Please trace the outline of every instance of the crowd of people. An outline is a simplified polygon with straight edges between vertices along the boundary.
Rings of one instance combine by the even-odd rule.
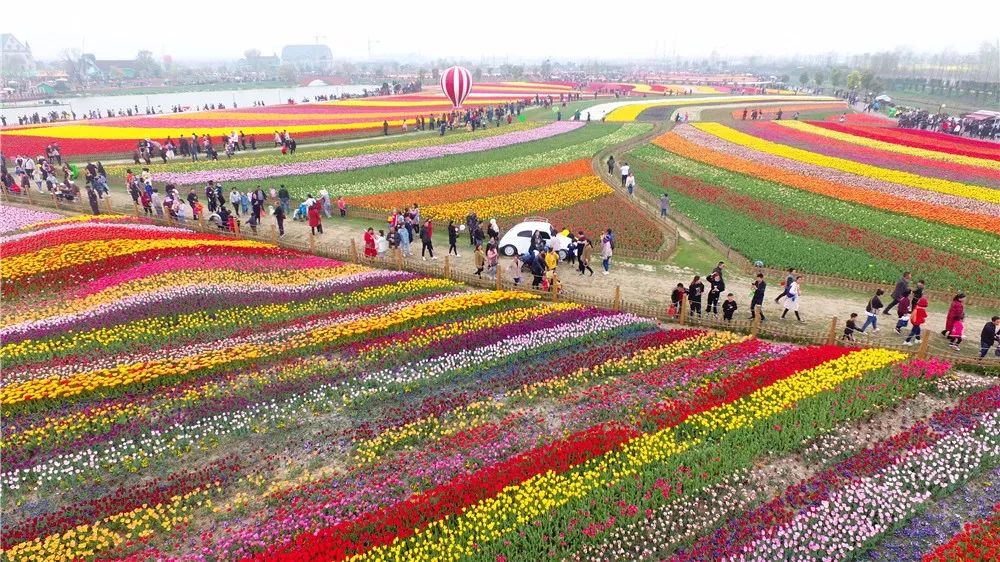
[[[955,135],[986,140],[1000,140],[1000,118],[975,120],[968,117],[964,118],[941,113],[932,113],[926,110],[918,109],[911,109],[897,113],[899,126],[907,128],[942,132]]]

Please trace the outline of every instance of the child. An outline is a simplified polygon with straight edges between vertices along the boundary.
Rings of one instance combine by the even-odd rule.
[[[678,283],[676,287],[671,294],[671,307],[674,316],[677,316],[680,312],[682,305],[683,298],[686,293],[685,287],[683,283]]]
[[[860,332],[864,333],[870,325],[872,328],[872,332],[876,334],[879,330],[877,326],[877,318],[879,311],[883,308],[883,304],[880,298],[884,294],[884,290],[880,288],[876,290],[875,294],[868,303],[865,310],[867,316],[866,320],[862,326]]]
[[[901,334],[902,328],[906,327],[910,319],[910,296],[913,292],[909,289],[906,289],[902,294],[899,300],[897,310],[898,320],[895,328],[896,334]]]
[[[723,302],[722,307],[724,320],[727,322],[731,322],[733,318],[735,311],[739,308],[735,300],[733,293],[728,293],[726,300]]]
[[[846,341],[855,342],[854,333],[862,331],[857,325],[857,321],[858,313],[851,313],[849,319],[846,324],[841,340]]]
[[[960,351],[959,345],[960,345],[963,339],[964,331],[964,323],[965,315],[963,313],[953,320],[952,327],[949,333],[948,338],[951,343],[949,347],[955,351]]]
[[[914,339],[919,343],[921,336],[921,328],[927,318],[927,310],[928,302],[926,298],[921,298],[917,303],[910,317],[910,321],[912,325],[911,331],[902,344],[911,346]],[[906,292],[908,297],[909,291]]]

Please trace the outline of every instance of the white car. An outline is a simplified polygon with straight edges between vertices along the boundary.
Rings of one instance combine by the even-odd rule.
[[[539,232],[547,248],[552,248],[554,239],[558,239],[557,250],[560,260],[564,260],[566,256],[566,250],[571,242],[570,238],[554,232],[552,225],[546,220],[542,218],[532,218],[514,226],[499,241],[499,251],[503,256],[526,255],[530,251],[532,238],[535,232]]]

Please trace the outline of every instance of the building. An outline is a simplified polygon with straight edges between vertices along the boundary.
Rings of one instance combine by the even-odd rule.
[[[81,56],[78,65],[78,71],[81,77],[89,81],[95,81],[100,82],[113,80],[130,79],[136,77],[136,72],[135,68],[136,64],[136,60],[98,60],[95,55],[87,53]]]
[[[5,33],[0,35],[0,54],[2,54],[2,65],[0,69],[5,79],[31,77],[37,69],[29,44],[20,42],[13,34]]]
[[[288,45],[282,48],[281,60],[285,63],[294,65],[299,71],[314,72],[318,72],[329,71],[332,66],[332,52],[327,45],[317,44],[304,44],[300,45]]]

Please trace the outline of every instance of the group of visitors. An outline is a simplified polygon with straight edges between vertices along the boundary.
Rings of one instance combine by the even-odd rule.
[[[57,199],[69,202],[75,201],[82,195],[82,191],[75,182],[79,175],[79,169],[77,165],[62,161],[57,145],[51,145],[46,148],[46,154],[34,157],[19,155],[12,160],[13,172],[9,169],[7,158],[0,153],[0,181],[5,191],[15,194],[24,194],[33,188],[37,193],[54,195]],[[92,201],[93,214],[99,214],[98,201],[109,193],[107,175],[102,162],[88,162],[85,168],[85,186],[87,198]]]
[[[907,128],[936,131],[962,136],[987,140],[995,140],[1000,139],[1000,118],[984,119],[975,119],[968,117],[963,118],[942,113],[933,114],[926,110],[918,109],[912,109],[897,113],[899,126]]]
[[[866,321],[859,327],[857,323],[858,313],[851,313],[843,334],[842,339],[855,342],[855,334],[870,335],[879,331],[878,322],[879,316],[892,316],[894,308],[896,321],[893,328],[896,334],[903,335],[908,328],[902,343],[907,346],[921,343],[926,334],[925,328],[929,319],[928,309],[929,300],[925,293],[927,289],[925,280],[920,279],[913,281],[912,272],[904,272],[896,283],[890,295],[886,298],[884,289],[877,289],[865,306]],[[965,337],[965,307],[966,293],[959,292],[952,299],[945,317],[943,329],[940,333],[946,338],[951,349],[958,352]],[[991,347],[997,345],[996,356],[1000,358],[1000,341],[997,329],[1000,324],[1000,317],[994,316],[983,327],[980,340],[980,358],[985,357]],[[888,299],[888,305],[882,299]]]

